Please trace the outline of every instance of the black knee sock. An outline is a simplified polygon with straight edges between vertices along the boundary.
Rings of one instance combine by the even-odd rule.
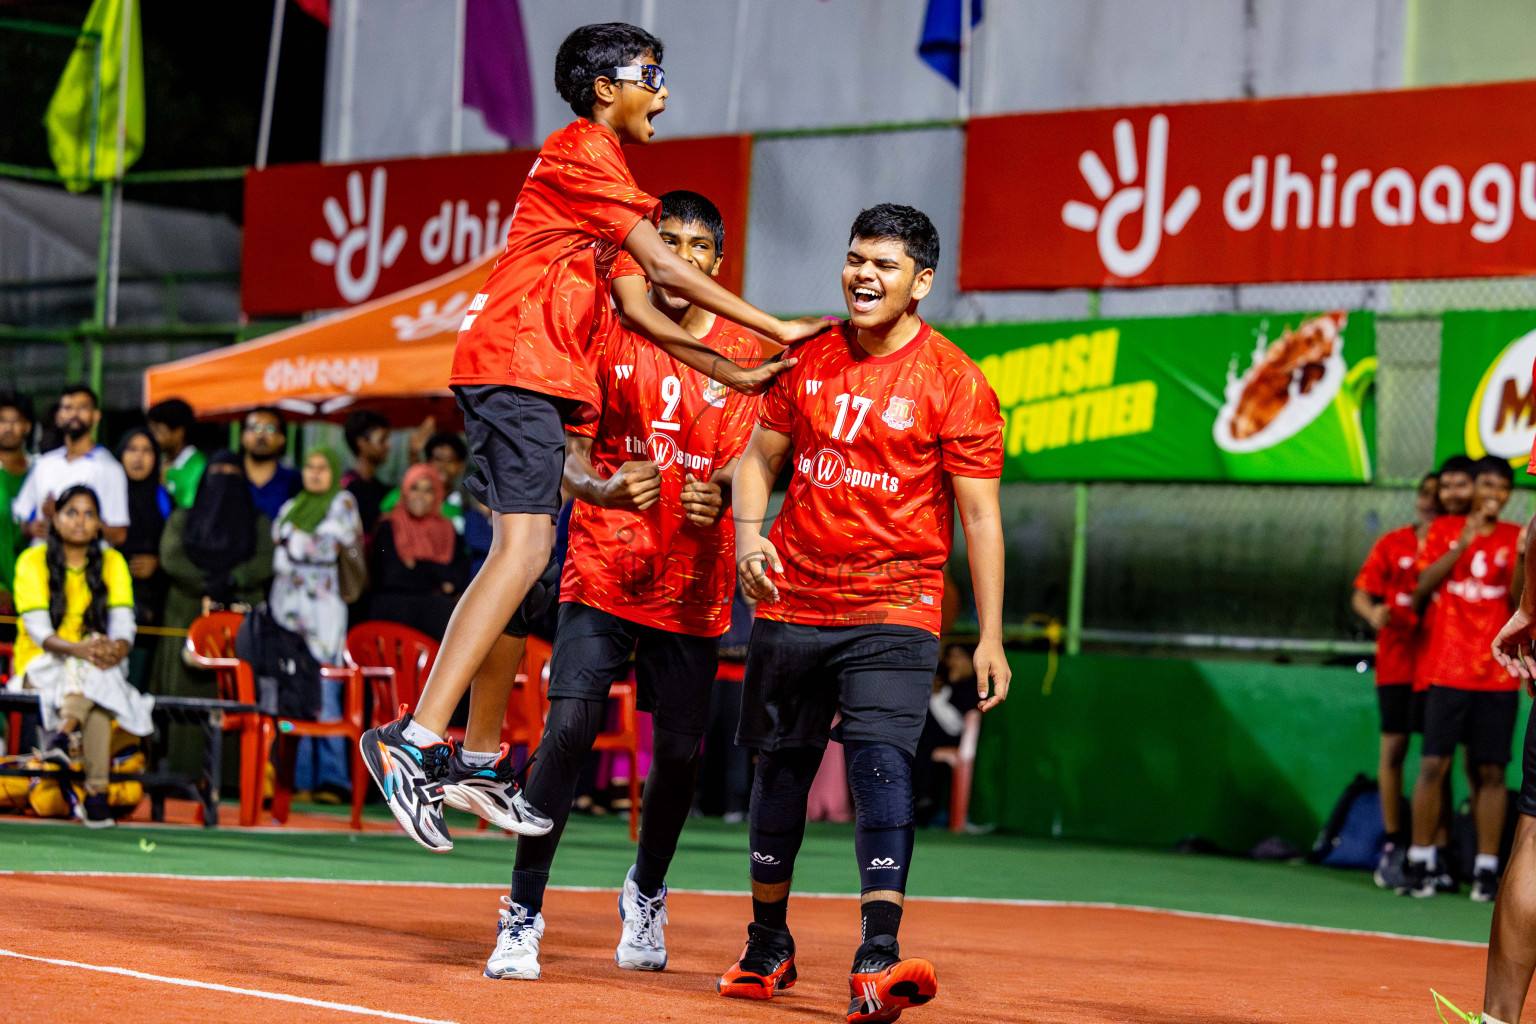
[[[528,781],[525,798],[553,821],[553,828],[544,836],[519,838],[512,880],[512,900],[527,907],[533,912],[539,912],[554,855],[569,816],[577,782],[596,736],[600,730],[607,710],[605,702],[555,697],[551,702],[545,728]]]
[[[697,773],[700,737],[682,734],[663,728],[654,728],[651,766],[644,788],[637,855],[634,877],[640,892],[647,897],[654,896],[661,888],[692,805]]]

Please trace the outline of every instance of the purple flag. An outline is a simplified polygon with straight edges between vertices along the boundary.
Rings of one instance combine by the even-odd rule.
[[[518,0],[465,0],[465,53],[462,96],[464,105],[480,111],[488,128],[506,139],[511,147],[528,147],[534,143],[533,96],[528,59]]]

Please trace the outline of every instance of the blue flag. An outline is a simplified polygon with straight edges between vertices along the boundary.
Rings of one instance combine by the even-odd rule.
[[[960,84],[961,50],[961,13],[964,0],[928,0],[922,34],[918,47],[918,56],[958,88]],[[970,0],[972,28],[981,21],[983,14],[983,0]]]

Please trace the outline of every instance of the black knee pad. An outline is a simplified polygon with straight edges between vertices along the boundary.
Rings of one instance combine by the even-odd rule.
[[[562,567],[560,561],[552,554],[539,579],[535,581],[522,602],[502,631],[507,635],[525,639],[531,631],[531,623],[545,615],[554,601],[558,598]]]
[[[576,698],[557,698],[551,700],[540,745],[535,752],[538,761],[546,765],[561,763],[578,772],[603,725],[607,710],[606,702]]]
[[[702,736],[675,732],[661,727],[653,727],[652,740],[652,763],[659,766],[687,766],[696,761],[699,755]]]
[[[848,778],[855,807],[857,825],[870,829],[900,829],[913,823],[912,760],[904,751],[890,744],[873,742],[854,741],[845,745]]]
[[[785,750],[765,752],[760,756],[752,790],[750,819],[751,879],[763,884],[777,884],[791,880],[795,859],[804,836],[808,795],[820,763],[822,751],[818,749],[793,748]]]

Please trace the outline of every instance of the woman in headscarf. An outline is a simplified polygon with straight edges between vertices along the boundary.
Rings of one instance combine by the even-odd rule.
[[[302,465],[302,491],[283,505],[272,532],[275,547],[274,576],[268,607],[278,624],[303,636],[312,654],[323,666],[343,663],[348,609],[340,594],[340,561],[342,549],[358,542],[363,530],[356,497],[340,487],[341,471],[339,456],[326,448],[309,452]],[[350,785],[344,739],[300,740],[294,768],[293,789],[298,794],[311,793],[337,803],[349,797]],[[336,721],[342,714],[342,681],[322,678],[320,721]]]
[[[125,557],[132,581],[137,626],[159,626],[162,620],[168,580],[159,565],[160,544],[165,522],[171,511],[171,498],[160,482],[160,451],[151,434],[145,428],[133,428],[121,439],[116,454],[127,476],[129,521],[127,537],[117,550]],[[153,649],[152,641],[135,644],[128,663],[128,678],[140,690],[149,685],[146,677]]]
[[[377,571],[373,595],[372,618],[403,623],[440,640],[458,597],[469,580],[469,562],[451,522],[441,514],[445,485],[430,464],[414,464],[403,477],[399,504],[379,521],[373,546]]]
[[[233,606],[253,606],[263,600],[274,568],[271,523],[255,509],[239,455],[223,450],[211,457],[191,508],[174,508],[165,525],[160,547],[160,564],[169,581],[164,618],[166,627],[184,629],[205,612]],[[181,658],[182,639],[168,636],[162,643],[154,671],[154,694],[216,697],[214,679],[207,673],[192,674]],[[203,740],[193,727],[174,727],[168,747],[174,770],[188,772],[200,769]]]

